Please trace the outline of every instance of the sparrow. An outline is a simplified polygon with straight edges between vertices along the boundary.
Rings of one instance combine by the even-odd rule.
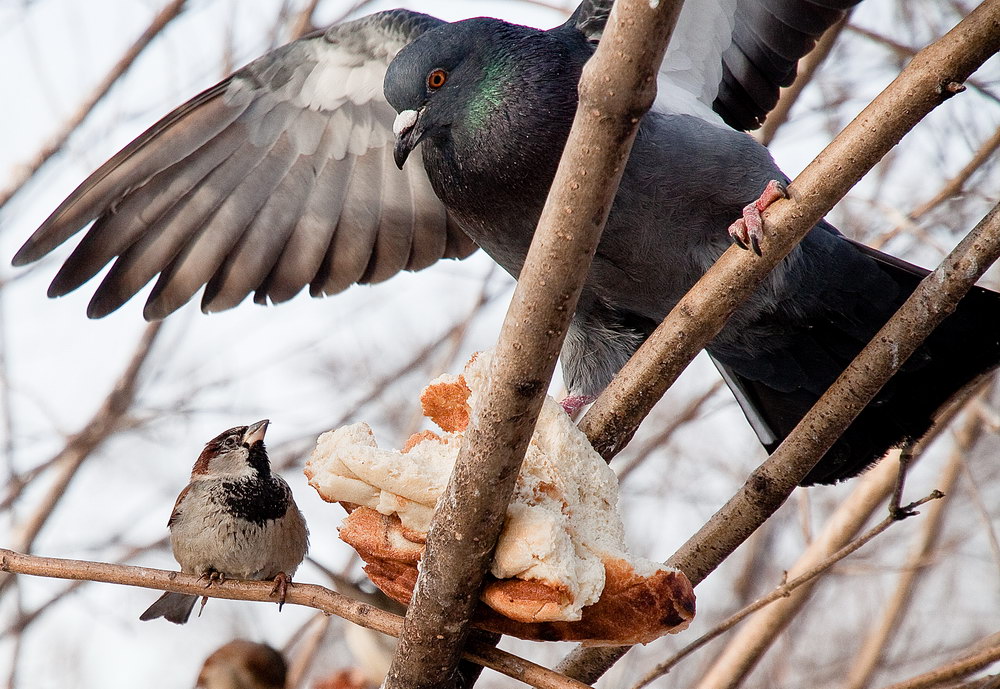
[[[256,580],[274,579],[280,603],[284,602],[288,583],[308,550],[308,529],[287,483],[271,471],[263,438],[270,420],[265,419],[249,426],[238,426],[225,431],[208,442],[194,464],[189,484],[180,492],[168,521],[172,551],[183,572],[208,578],[210,583],[228,578]],[[143,621],[161,617],[180,625],[187,621],[198,596],[167,591],[139,617]]]
[[[286,681],[287,665],[281,654],[271,647],[265,644],[238,639],[221,646],[206,659],[197,679],[196,687],[200,689],[283,689]]]

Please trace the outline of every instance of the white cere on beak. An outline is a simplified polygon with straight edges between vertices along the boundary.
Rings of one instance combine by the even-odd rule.
[[[397,136],[413,127],[416,123],[418,116],[418,112],[415,110],[404,110],[398,114],[393,123],[393,134]]]

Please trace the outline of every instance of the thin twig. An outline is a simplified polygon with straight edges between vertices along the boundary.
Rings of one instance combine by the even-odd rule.
[[[884,687],[882,689],[929,689],[942,686],[951,681],[964,678],[1000,660],[1000,644],[995,643],[986,649],[936,669],[901,682]]]
[[[306,628],[289,640],[291,644],[299,640],[301,636],[305,636],[302,646],[296,654],[290,659],[285,687],[289,689],[297,689],[303,685],[309,672],[322,649],[322,644],[330,627],[331,617],[318,612],[305,627],[313,627],[306,637]],[[290,657],[290,648],[286,646],[284,654],[286,658]]]
[[[918,49],[905,45],[872,30],[848,22],[847,29],[889,49],[902,58],[907,59],[917,55]],[[1000,97],[990,91],[987,85],[977,79],[971,78],[965,81],[983,95],[1000,104]]]
[[[895,523],[915,514],[914,509],[930,501],[941,499],[945,495],[937,490],[927,496],[909,504],[897,511],[898,516],[891,515],[861,536],[847,544],[795,578],[775,588],[772,592],[737,612],[697,639],[686,646],[665,662],[658,665],[639,681],[632,689],[641,689],[668,672],[684,658],[730,629],[754,613],[777,600],[788,597],[792,592],[827,571],[834,565],[853,553],[882,533]]]
[[[72,436],[57,456],[56,464],[61,469],[30,517],[20,524],[17,534],[13,537],[11,545],[18,550],[30,551],[35,539],[63,497],[69,485],[86,459],[110,436],[120,429],[121,421],[131,407],[135,397],[139,375],[147,360],[161,326],[160,321],[147,326],[127,366],[97,411],[78,433]],[[0,593],[4,590],[11,580],[8,576],[0,580]]]
[[[620,484],[636,469],[658,448],[665,444],[679,428],[698,418],[703,407],[715,394],[721,387],[724,382],[720,379],[712,384],[705,392],[691,400],[686,406],[672,417],[667,425],[659,432],[648,440],[640,450],[626,463],[616,470]]]
[[[186,0],[171,0],[154,18],[142,34],[129,48],[72,116],[65,122],[60,130],[38,151],[33,159],[15,168],[18,172],[6,190],[0,191],[0,210],[28,182],[49,159],[61,150],[70,137],[117,81],[131,66],[145,49],[183,9]]]
[[[173,571],[87,561],[34,556],[0,548],[0,571],[17,574],[125,585],[222,599],[276,603],[276,594],[271,581],[228,580],[207,586],[203,578]],[[288,589],[285,603],[313,608],[342,618],[361,626],[397,637],[402,629],[402,618],[365,603],[353,600],[327,588],[313,584],[293,583]],[[587,689],[586,685],[507,652],[472,642],[466,650],[465,658],[540,689]]]
[[[906,228],[943,203],[961,193],[968,179],[988,161],[993,160],[993,155],[1000,147],[1000,127],[976,151],[965,166],[957,173],[943,184],[935,195],[905,215],[905,221],[896,225],[888,231],[883,234],[871,245],[876,248],[880,248]]]
[[[922,522],[918,538],[900,573],[894,593],[885,606],[879,618],[861,644],[857,655],[847,666],[850,670],[842,689],[864,689],[869,685],[872,676],[899,627],[899,623],[912,597],[917,579],[925,569],[924,564],[936,545],[945,513],[951,501],[942,501],[933,505],[927,510],[928,514]],[[980,417],[971,413],[958,434],[957,442],[937,482],[938,489],[947,494],[951,493],[959,477],[964,457],[982,434],[983,426]]]

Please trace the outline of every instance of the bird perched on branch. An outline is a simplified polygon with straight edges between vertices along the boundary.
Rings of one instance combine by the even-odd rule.
[[[173,553],[183,572],[209,578],[209,584],[216,580],[228,578],[258,580],[274,579],[279,604],[284,602],[287,585],[308,550],[308,529],[286,482],[272,473],[263,440],[269,421],[264,419],[252,425],[230,428],[206,444],[192,470],[190,483],[180,492],[168,522]],[[143,621],[161,617],[178,624],[186,623],[198,596],[167,591],[139,617]]]
[[[17,265],[36,260],[96,219],[49,287],[50,297],[76,289],[117,257],[89,304],[88,315],[98,318],[118,308],[158,274],[143,313],[150,319],[164,318],[205,286],[201,307],[207,312],[234,307],[252,292],[259,303],[287,301],[307,285],[314,296],[333,294],[356,282],[372,283],[482,248],[512,275],[518,275],[573,118],[579,76],[608,18],[609,0],[585,0],[567,22],[546,32],[485,17],[451,23],[406,10],[387,11],[329,28],[268,53],[167,115],[94,173],[47,219],[14,258]],[[787,181],[764,148],[740,130],[758,125],[794,75],[796,62],[855,0],[710,0],[686,3],[659,73],[660,96],[643,120],[563,348],[562,364],[571,395],[592,396],[600,392],[644,339],[733,240],[758,249],[760,212]],[[914,288],[926,271],[849,240],[823,220],[785,260],[707,347],[765,447],[775,447]],[[892,446],[927,432],[936,411],[959,389],[1000,361],[1000,297],[975,288],[822,459],[804,483],[830,482],[857,474]]]

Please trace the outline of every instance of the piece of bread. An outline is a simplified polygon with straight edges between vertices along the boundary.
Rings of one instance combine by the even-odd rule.
[[[593,644],[647,643],[665,633],[685,628],[694,614],[694,595],[684,574],[652,562],[632,557],[627,550],[621,518],[617,511],[617,478],[555,401],[547,397],[525,457],[482,598],[484,605],[477,619],[478,626],[523,638],[582,641]],[[410,600],[425,537],[437,498],[443,493],[462,442],[462,435],[487,381],[490,354],[482,353],[472,358],[462,376],[442,376],[425,388],[421,400],[425,414],[442,427],[442,434],[424,431],[409,438],[402,452],[379,449],[370,428],[363,422],[322,434],[305,470],[311,484],[325,500],[343,503],[350,511],[339,536],[357,550],[366,563],[365,572],[387,595],[405,604]]]

